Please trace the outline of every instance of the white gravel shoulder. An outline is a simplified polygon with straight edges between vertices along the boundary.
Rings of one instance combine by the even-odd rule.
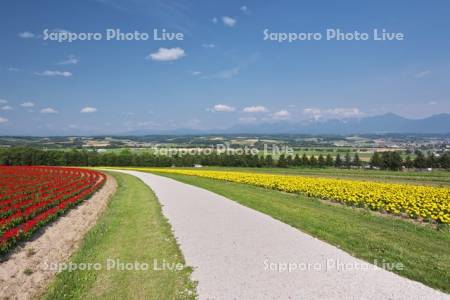
[[[194,267],[193,280],[198,281],[198,293],[200,299],[450,299],[449,295],[430,288],[422,284],[402,277],[355,258],[345,252],[266,215],[241,205],[217,194],[167,178],[146,173],[133,171],[121,171],[138,177],[154,191],[163,207],[163,212],[171,224],[175,235],[179,243],[187,264]]]

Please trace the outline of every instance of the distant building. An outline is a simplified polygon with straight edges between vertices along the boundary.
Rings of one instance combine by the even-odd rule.
[[[193,167],[196,168],[201,168],[204,167],[200,164],[194,164]]]

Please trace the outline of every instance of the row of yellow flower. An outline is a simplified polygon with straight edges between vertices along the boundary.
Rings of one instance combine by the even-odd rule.
[[[443,223],[450,224],[450,188],[374,182],[298,176],[291,176],[255,173],[219,171],[188,170],[182,169],[153,169],[145,168],[144,171],[191,175],[252,185],[292,193],[301,193],[313,197],[332,200],[354,206],[365,207],[373,210],[389,212],[396,215],[400,215]]]

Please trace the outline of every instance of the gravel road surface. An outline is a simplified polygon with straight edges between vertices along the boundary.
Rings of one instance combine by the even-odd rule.
[[[193,280],[198,281],[198,293],[200,299],[450,299],[450,296],[362,261],[337,248],[270,217],[209,191],[160,176],[136,171],[121,171],[138,177],[154,191],[162,205],[164,215],[168,218],[188,265],[194,267]]]

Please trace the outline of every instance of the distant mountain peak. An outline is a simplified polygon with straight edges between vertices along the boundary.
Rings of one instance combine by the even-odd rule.
[[[450,133],[450,114],[443,113],[420,119],[409,119],[394,113],[388,113],[380,115],[370,116],[362,118],[351,118],[343,120],[334,119],[315,121],[316,122],[306,121],[295,123],[289,122],[265,123],[234,126],[226,131],[228,133],[284,133],[327,134],[334,134],[389,133],[445,134]]]

